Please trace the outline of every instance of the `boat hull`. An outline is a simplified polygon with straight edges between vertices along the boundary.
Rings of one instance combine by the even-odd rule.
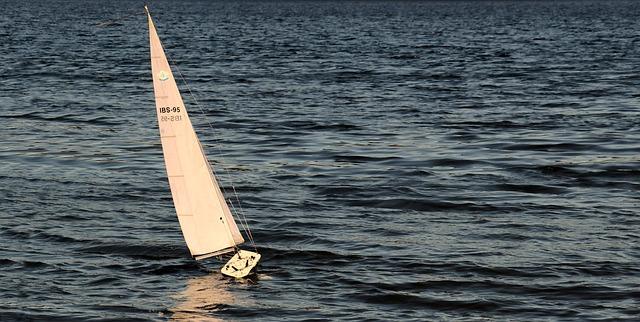
[[[259,253],[243,250],[239,250],[221,269],[222,274],[232,277],[237,278],[241,278],[245,277],[251,273],[258,263],[261,257]]]

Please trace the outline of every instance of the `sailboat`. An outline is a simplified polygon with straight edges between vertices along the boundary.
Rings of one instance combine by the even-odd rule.
[[[224,275],[239,278],[244,277],[250,274],[262,256],[256,252],[242,250],[237,247],[245,241],[238,227],[217,181],[215,175],[192,125],[147,6],[145,6],[149,27],[151,65],[157,116],[166,170],[174,205],[185,241],[193,258],[199,260],[225,254],[235,253],[229,261],[220,269]],[[252,239],[251,234],[247,229],[248,237]]]

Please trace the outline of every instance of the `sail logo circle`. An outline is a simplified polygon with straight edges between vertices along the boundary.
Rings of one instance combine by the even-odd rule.
[[[162,70],[158,73],[158,77],[161,81],[165,81],[169,79],[169,76],[167,72],[163,70]]]

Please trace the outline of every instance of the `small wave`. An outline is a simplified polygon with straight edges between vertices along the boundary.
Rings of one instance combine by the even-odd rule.
[[[442,126],[460,129],[478,128],[485,129],[522,129],[532,127],[531,123],[524,124],[506,120],[499,121],[474,121],[452,122]]]
[[[338,265],[342,264],[344,265],[351,264],[354,262],[359,262],[365,259],[365,257],[354,254],[340,254],[340,253],[322,250],[274,250],[266,252],[271,260],[281,260],[317,263],[323,263],[327,265]]]
[[[144,308],[140,308],[132,306],[126,305],[105,304],[99,305],[87,306],[89,309],[97,311],[103,311],[110,312],[110,314],[120,313],[131,314],[148,314],[149,310]],[[129,316],[125,319],[128,321],[149,321],[146,319],[131,317]],[[103,318],[99,320],[104,321]]]
[[[528,232],[553,232],[566,231],[567,228],[560,226],[540,224],[538,223],[527,223],[509,222],[504,223],[499,223],[493,224],[486,226],[495,229],[515,229]],[[488,221],[484,223],[491,223]]]
[[[552,102],[548,102],[541,104],[542,107],[549,108],[566,108],[573,107],[575,108],[580,106],[580,104],[576,102],[555,101],[554,101],[550,101]]]
[[[335,155],[334,158],[335,162],[344,162],[357,163],[374,162],[401,159],[400,157],[372,157],[368,156],[350,155]]]
[[[553,144],[513,144],[503,145],[500,149],[509,150],[535,151],[550,152],[578,151],[599,150],[596,146],[586,144],[572,143],[557,143]]]
[[[338,70],[333,72],[327,73],[332,76],[333,76],[339,81],[343,81],[354,80],[361,81],[363,77],[370,76],[375,74],[375,70]]]
[[[11,311],[4,308],[0,308],[0,320],[5,321],[42,321],[61,322],[76,321],[80,321],[87,320],[76,316],[55,315],[50,313],[46,314],[39,314],[31,312],[17,311]]]
[[[142,269],[143,273],[151,275],[173,275],[177,273],[182,273],[186,271],[206,271],[198,262],[192,260],[188,260],[186,263],[182,264],[169,265],[163,264],[156,264],[150,265],[153,267],[146,267]]]
[[[326,229],[331,228],[332,224],[330,223],[324,223],[306,220],[305,221],[299,220],[288,220],[279,223],[279,224],[272,226],[275,228],[286,228],[291,230],[295,230],[296,228],[305,229]]]
[[[10,115],[3,115],[4,118],[23,119],[42,121],[56,122],[67,123],[82,123],[94,125],[107,126],[113,126],[120,125],[121,123],[110,121],[108,117],[98,117],[94,118],[86,119],[77,118],[75,114],[69,114],[54,116],[44,116],[37,112],[30,112],[30,113]]]
[[[361,128],[353,124],[345,123],[322,123],[313,121],[303,120],[294,120],[290,121],[282,122],[278,125],[287,128],[299,130],[301,129],[314,130],[345,131],[351,131],[356,130]]]
[[[510,170],[519,172],[526,171],[534,171],[544,175],[548,175],[558,177],[578,177],[583,174],[583,172],[573,169],[568,166],[558,165],[535,165],[533,166],[511,166]]]
[[[442,81],[449,80],[460,80],[464,78],[461,74],[459,74],[448,72],[443,72],[441,73],[436,73],[425,75],[424,75],[423,79],[442,80]]]
[[[317,187],[312,187],[313,191],[318,194],[327,197],[332,197],[348,195],[355,195],[363,193],[369,192],[369,189],[363,187],[351,186],[319,186]]]
[[[100,277],[98,278],[87,282],[87,285],[93,286],[108,285],[122,285],[123,283],[122,279],[115,277]]]
[[[497,190],[512,191],[533,194],[563,194],[568,192],[569,190],[565,188],[556,187],[552,186],[541,185],[525,184],[499,184],[494,186]]]
[[[571,164],[557,164],[553,165],[521,166],[514,166],[509,169],[520,174],[524,172],[531,172],[566,180],[570,180],[569,184],[584,187],[603,187],[620,188],[636,190],[640,189],[640,182],[634,178],[640,177],[640,171],[634,168],[629,167],[615,166],[606,167],[602,170],[591,168],[587,169],[582,165],[578,167]]]
[[[5,235],[10,236],[14,239],[33,240],[40,240],[48,242],[64,244],[68,244],[79,243],[87,242],[87,240],[78,239],[71,237],[61,235],[52,233],[44,230],[34,229],[26,231],[22,231],[10,228],[1,228],[0,232]]]
[[[615,166],[611,166],[602,171],[596,171],[590,172],[584,175],[586,176],[594,178],[622,179],[626,179],[631,181],[635,181],[640,183],[640,171],[636,168]]]
[[[18,180],[31,183],[38,183],[47,184],[52,183],[71,186],[76,186],[82,184],[87,184],[87,182],[67,180],[61,178],[51,177],[44,178],[40,177],[27,177],[23,175],[19,176],[5,175],[0,175],[0,180],[6,180],[14,182]],[[33,151],[41,152],[46,151],[45,149],[34,149]],[[91,182],[92,185],[96,185],[98,183]],[[127,185],[127,183],[123,183],[123,185]]]
[[[461,262],[439,263],[430,263],[425,266],[438,271],[448,271],[463,274],[471,274],[475,276],[490,277],[499,276],[522,277],[530,278],[537,277],[557,277],[559,276],[558,272],[550,270],[543,266],[537,267],[517,267],[495,266],[489,266],[467,261],[459,261]]]
[[[610,287],[598,284],[582,284],[566,283],[570,285],[557,284],[551,285],[531,285],[523,287],[525,292],[539,296],[541,296],[546,299],[552,299],[556,300],[561,299],[576,299],[592,301],[595,300],[617,300],[623,298],[640,298],[640,291],[620,291],[613,287]]]
[[[415,199],[392,199],[380,200],[373,199],[369,200],[346,200],[347,204],[354,206],[378,208],[400,209],[404,209],[422,211],[462,211],[479,212],[486,211],[490,212],[501,211],[514,211],[519,210],[519,208],[513,207],[498,207],[488,204],[466,203],[456,203],[441,201],[434,201]]]
[[[399,60],[413,60],[418,59],[421,57],[417,54],[411,53],[404,53],[400,54],[397,54],[389,56],[390,59]]]
[[[80,248],[80,251],[95,254],[103,254],[120,256],[124,256],[137,259],[156,260],[176,259],[183,258],[189,254],[188,250],[184,246],[180,247],[171,245],[142,245],[120,244],[94,243],[92,243],[97,245]]]
[[[511,241],[515,241],[538,240],[543,238],[537,236],[525,235],[527,234],[508,233],[503,232],[501,233],[476,235],[479,240],[494,240]],[[476,234],[472,234],[472,236],[474,235]]]
[[[36,269],[38,269],[51,266],[50,264],[44,262],[36,261],[26,261],[22,262],[22,264],[25,268]]]
[[[103,28],[110,27],[116,27],[123,26],[122,22],[115,20],[106,20],[108,21],[103,21],[96,23],[96,26],[99,27]]]
[[[19,264],[18,263],[18,262],[8,259],[4,258],[0,258],[0,266],[4,266],[5,267],[15,265]]]
[[[30,239],[32,235],[32,231],[25,231],[4,227],[0,227],[0,232],[5,235],[11,237],[15,240],[19,240]]]
[[[417,281],[394,283],[383,283],[385,282],[368,283],[369,286],[388,291],[399,292],[418,292],[428,290],[434,291],[437,290],[445,290],[474,289],[497,289],[512,285],[506,283],[489,280],[476,281],[470,280],[426,280],[424,281]]]
[[[471,166],[477,164],[482,162],[480,162],[475,160],[461,159],[457,159],[446,158],[442,159],[436,159],[428,160],[427,163],[432,166],[437,167],[462,167]]]
[[[548,269],[568,275],[583,274],[596,277],[609,276],[634,276],[640,273],[640,268],[632,263],[617,262],[609,261],[599,261],[601,262],[579,263],[557,263],[550,265],[546,265]]]
[[[69,244],[74,243],[83,243],[87,241],[88,240],[79,239],[52,233],[45,231],[37,231],[37,232],[32,233],[31,238],[36,238],[47,241],[52,242]]]
[[[301,233],[287,229],[275,229],[263,229],[259,231],[254,231],[253,234],[256,239],[263,240],[271,240],[288,241],[290,242],[299,241],[297,242],[310,240],[316,237],[308,234]]]
[[[352,297],[362,300],[368,303],[383,305],[387,305],[397,306],[403,308],[414,308],[440,310],[458,310],[467,312],[471,311],[482,312],[487,312],[494,311],[504,306],[500,301],[482,299],[472,300],[457,300],[431,297],[395,292],[391,292],[376,290],[368,290],[365,292],[360,292],[351,294]]]

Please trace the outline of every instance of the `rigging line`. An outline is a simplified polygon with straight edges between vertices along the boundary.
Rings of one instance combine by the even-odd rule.
[[[254,239],[252,233],[250,229],[248,229],[249,225],[247,221],[246,216],[243,216],[240,218],[241,222],[241,224],[245,230],[245,232],[255,250],[257,251]],[[228,199],[229,202],[231,206],[236,213],[239,211],[235,208],[235,204],[230,200],[232,199]],[[240,213],[244,212],[242,211],[244,210],[240,209]],[[243,224],[242,220],[245,220]],[[240,206],[239,203],[238,206]]]
[[[251,231],[248,228],[248,224],[246,225],[243,223],[242,218],[246,223],[246,216],[241,216],[243,217],[238,216],[242,227],[255,249],[255,243],[252,237]],[[198,141],[202,154],[206,159],[207,163],[207,167],[210,174],[217,178],[219,177],[209,162],[208,158],[203,148],[202,143]],[[233,208],[230,211],[237,214],[238,212],[230,198],[228,200],[229,204]],[[227,192],[225,188],[218,186],[222,191],[223,194]],[[230,232],[229,233],[231,240],[235,243],[234,239]],[[237,250],[239,249],[236,244],[234,244],[234,248]]]
[[[196,98],[174,59],[169,55],[165,53],[165,54],[172,62],[182,81],[186,87],[189,93],[195,104],[199,109],[202,115],[205,116],[205,119],[209,127],[214,135],[214,139],[217,144],[215,145],[218,151],[221,158],[220,158],[223,164],[227,161],[223,158],[220,140],[217,133],[211,123],[206,117],[206,114],[202,106]],[[231,185],[235,199],[239,206],[240,206],[240,211],[244,211],[241,207],[241,203],[234,184],[228,169],[221,164],[221,167],[225,173]],[[243,229],[250,231],[250,229],[247,221],[244,212],[238,212],[236,208],[236,213],[240,215],[239,217],[241,225],[243,225]],[[210,161],[207,155],[203,153],[204,154],[210,169],[214,175],[219,180],[220,177],[210,164]],[[226,194],[226,189],[224,187],[219,187],[225,192]]]
[[[198,139],[198,142],[201,153],[205,158],[210,175],[212,175],[216,178],[218,177],[213,168],[209,162],[208,158],[203,148],[202,144]],[[229,236],[234,248],[237,252],[238,248],[234,238],[233,237],[233,236],[229,230],[227,230]],[[218,187],[222,190],[221,193],[223,194],[225,193],[225,189],[220,187],[218,184]],[[246,227],[243,226],[244,231],[249,235],[247,231]],[[224,224],[228,226],[228,222],[224,222],[226,223]],[[223,197],[224,200],[224,194],[222,197]]]
[[[249,229],[247,234],[251,241],[253,245],[256,252],[257,252],[257,248],[256,248],[254,240],[252,234],[251,230]],[[240,209],[240,213],[244,214],[244,211],[241,204],[240,203],[238,199],[238,206]],[[246,216],[243,215],[241,219],[241,220],[244,219],[246,226],[249,227],[248,220],[247,222]],[[232,184],[232,188],[237,198],[238,195],[234,186]]]
[[[245,231],[255,251],[257,252],[257,248],[254,241],[252,234],[250,230],[245,229]],[[233,209],[237,212],[234,205],[229,198],[229,201]],[[246,217],[244,217],[245,223],[246,221]],[[248,224],[247,222],[247,226],[248,228]],[[242,221],[242,218],[241,219]],[[241,223],[242,225],[242,222]]]
[[[212,175],[220,181],[219,176],[211,165],[207,155],[205,153],[201,142],[199,141],[200,148],[203,156],[205,156],[207,163],[207,167],[211,175]],[[246,216],[243,215],[238,218],[245,233],[250,239],[251,243],[253,244],[255,249],[255,244],[252,238],[251,232],[248,228],[248,223],[246,226],[242,220],[246,221]],[[233,203],[231,199],[228,199],[229,204],[233,208],[229,210],[233,213],[239,214]],[[224,195],[226,192],[226,188],[218,186],[222,191]],[[239,249],[236,244],[234,247],[237,251]],[[237,199],[237,194],[236,197]]]
[[[250,230],[248,230],[246,225],[242,222],[242,217],[239,218],[242,227],[249,240],[254,247],[255,249],[255,243],[252,237]],[[235,208],[234,203],[230,200],[232,199],[227,199],[228,202],[231,207],[233,212],[237,213],[237,209]]]
[[[172,56],[165,51],[165,56],[169,58],[172,62],[182,81],[186,87],[191,97],[194,101],[195,105],[199,108],[201,114],[205,116],[205,119],[209,127],[214,135],[214,139],[217,144],[216,146],[220,154],[222,163],[227,163],[222,155],[222,151],[220,145],[220,141],[216,132],[210,121],[206,118],[206,114],[202,106],[197,99],[180,70],[177,63],[172,57]],[[233,192],[239,206],[241,212],[235,212],[239,214],[241,225],[243,225],[243,228],[250,232],[250,228],[248,222],[241,206],[241,203],[234,184],[229,171],[226,167],[222,166],[231,184]],[[212,172],[216,178],[220,178],[219,177],[211,165],[207,155],[205,154],[206,159],[209,167]],[[226,189],[222,187],[221,188],[226,194]],[[248,236],[251,240],[252,240],[252,236]]]

